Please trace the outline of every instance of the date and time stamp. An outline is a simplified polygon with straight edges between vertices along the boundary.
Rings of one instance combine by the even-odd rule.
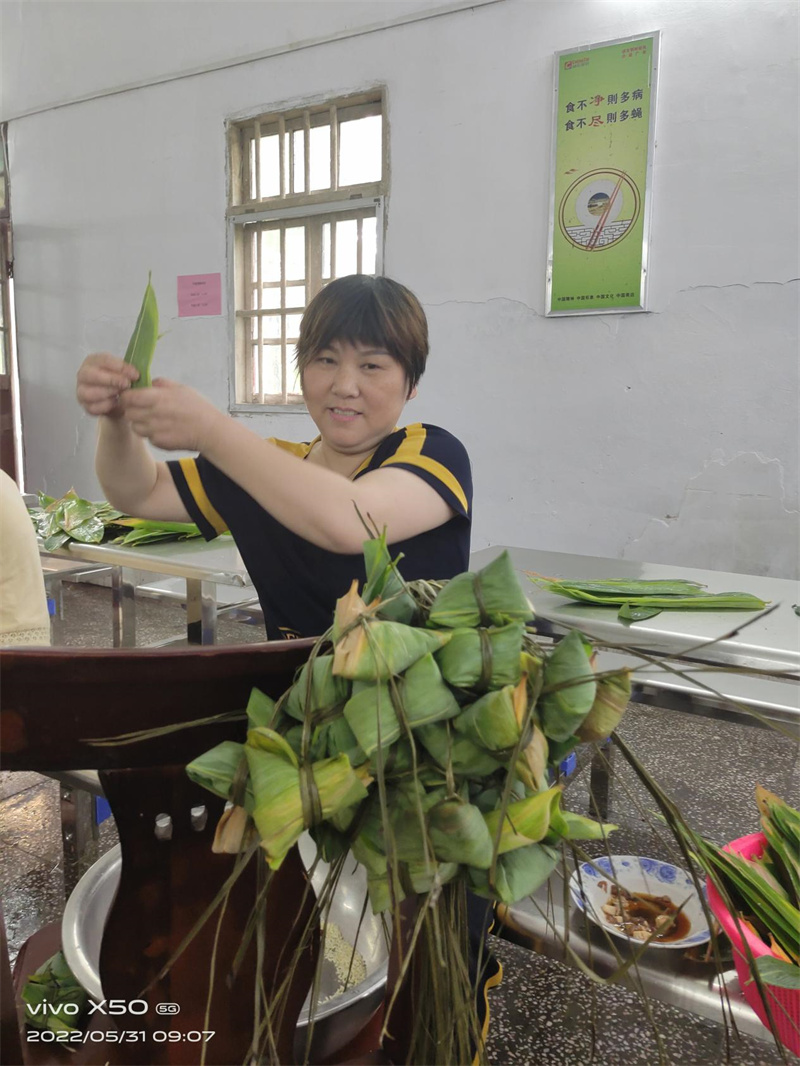
[[[30,1017],[26,1035],[27,1043],[47,1043],[71,1045],[93,1043],[106,1043],[115,1044],[144,1042],[148,1040],[158,1043],[183,1043],[206,1044],[215,1036],[215,1030],[193,1030],[183,1031],[173,1028],[141,1029],[136,1027],[135,1019],[147,1015],[151,1005],[141,999],[127,1001],[118,999],[94,1000],[89,998],[86,1009],[86,1022],[97,1014],[118,1020],[120,1027],[105,1029],[88,1025],[86,1029],[66,1028],[60,1030],[34,1028]],[[31,1016],[39,1013],[60,1015],[69,1027],[76,1022],[78,1013],[83,1014],[83,1010],[70,1003],[56,1005],[45,1002],[30,1010]],[[155,1004],[155,1014],[162,1018],[164,1025],[175,1024],[174,1019],[180,1012],[180,1004],[169,1002]]]

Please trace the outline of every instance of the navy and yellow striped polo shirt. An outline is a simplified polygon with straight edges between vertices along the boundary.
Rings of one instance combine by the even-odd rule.
[[[318,635],[330,626],[336,599],[347,591],[354,577],[362,584],[366,576],[362,555],[337,554],[312,544],[283,526],[245,491],[204,457],[177,460],[167,463],[183,503],[207,541],[230,529],[263,607],[269,640]],[[455,516],[439,527],[403,541],[391,543],[392,554],[404,553],[400,568],[405,579],[444,579],[468,569],[472,504],[472,482],[469,458],[463,445],[453,435],[436,426],[417,423],[391,433],[353,475],[354,479],[380,468],[395,466],[415,473],[435,489],[453,510]],[[316,441],[299,444],[275,439],[271,442],[304,460]]]

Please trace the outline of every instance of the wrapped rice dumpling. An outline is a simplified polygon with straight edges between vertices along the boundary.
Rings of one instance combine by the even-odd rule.
[[[362,681],[386,680],[393,675],[401,673],[426,654],[438,650],[450,640],[450,633],[420,629],[394,622],[366,619],[348,631],[335,645],[334,653],[333,672],[335,676]]]
[[[346,681],[334,675],[333,670],[334,660],[332,655],[319,655],[303,665],[286,699],[282,704],[282,709],[290,716],[302,722],[306,717],[306,709],[311,713],[312,721],[318,721],[342,706],[348,697],[348,687]]]
[[[428,625],[432,627],[445,627],[449,628],[502,626],[510,622],[527,622],[533,618],[533,609],[523,592],[507,551],[503,551],[500,555],[480,571],[463,573],[450,580],[441,590],[431,606]]]
[[[544,844],[533,844],[497,857],[493,886],[490,882],[490,871],[468,868],[468,883],[474,893],[486,899],[496,899],[507,904],[514,903],[535,892],[548,878],[554,870],[559,859],[559,850]]]
[[[624,670],[619,673],[598,679],[595,699],[587,716],[576,730],[576,734],[583,743],[606,740],[617,727],[626,709],[631,697],[631,687],[630,670]]]
[[[253,816],[269,864],[274,870],[279,867],[289,849],[309,826],[363,800],[367,795],[367,785],[371,780],[365,771],[354,771],[345,755],[319,761],[301,771],[296,755],[284,738],[269,729],[259,728],[249,731],[245,749],[255,801]],[[301,780],[302,773],[313,778],[304,784]]]
[[[198,757],[186,766],[186,773],[192,781],[223,799],[232,799],[232,786],[245,756],[244,745],[231,741],[224,741]],[[252,786],[248,780],[242,802],[247,811],[253,813],[255,801]]]
[[[588,714],[594,704],[597,687],[592,666],[581,636],[577,631],[572,631],[556,645],[545,664],[542,694],[538,704],[544,733],[550,740],[563,741],[575,733]]]
[[[488,752],[478,746],[467,737],[456,732],[448,722],[439,722],[417,728],[414,735],[436,763],[444,769],[451,768],[453,773],[462,775],[469,779],[487,776],[499,769],[502,764]]]
[[[457,688],[482,690],[499,689],[506,685],[517,685],[521,676],[521,655],[524,627],[522,623],[511,623],[502,627],[477,629],[461,628],[453,630],[449,641],[435,656],[443,677],[447,683]]]
[[[491,691],[463,710],[454,723],[455,729],[486,749],[493,752],[505,752],[513,749],[519,740],[527,715],[527,679],[523,678],[516,686],[508,685],[499,690]]]

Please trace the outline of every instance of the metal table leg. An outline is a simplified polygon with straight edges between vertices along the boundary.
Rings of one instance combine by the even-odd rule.
[[[613,765],[614,745],[606,740],[593,756],[590,768],[590,784],[591,814],[602,821],[608,818],[610,799],[611,772]]]
[[[207,645],[216,643],[217,617],[216,588],[213,582],[186,578],[187,639],[189,644]]]
[[[134,571],[125,567],[113,566],[112,571],[112,604],[113,626],[113,647],[136,647],[135,592]]]
[[[96,822],[94,796],[88,791],[62,784],[60,790],[60,799],[62,840],[64,859],[64,874],[65,894],[68,898],[85,870],[97,857],[98,826]]]

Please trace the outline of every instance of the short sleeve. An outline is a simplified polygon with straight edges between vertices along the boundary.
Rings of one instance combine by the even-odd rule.
[[[213,479],[208,474],[215,469],[202,456],[196,459],[188,458],[168,461],[167,465],[182,501],[185,507],[207,541],[212,540],[227,530],[228,526],[212,502],[214,494],[213,489],[208,486]]]
[[[467,518],[471,518],[472,500],[472,479],[470,461],[464,445],[454,436],[445,430],[435,426],[418,423],[409,426],[391,437],[387,443],[394,443],[394,438],[398,437],[396,445],[388,456],[376,455],[377,462],[371,469],[398,467],[416,474],[432,486],[456,513]]]

